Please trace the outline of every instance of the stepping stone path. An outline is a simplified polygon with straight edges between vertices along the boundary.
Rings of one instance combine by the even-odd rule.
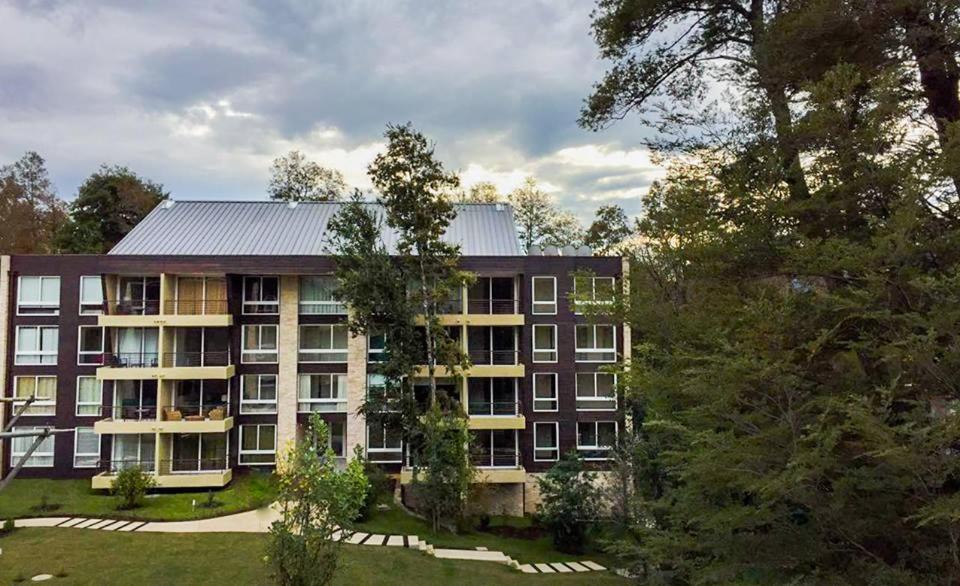
[[[98,530],[122,533],[127,532],[267,532],[269,521],[277,516],[272,508],[215,518],[185,522],[153,522],[75,517],[49,517],[15,520],[16,527],[53,527]],[[504,553],[479,546],[474,549],[437,548],[415,535],[398,535],[372,534],[356,531],[344,540],[348,544],[378,547],[404,547],[417,550],[440,559],[446,559],[493,562],[503,564],[527,574],[581,573],[595,571],[606,571],[605,567],[592,561],[521,564]],[[45,581],[54,577],[48,573],[32,577],[32,581]],[[338,528],[331,537],[336,541],[343,539],[343,534]]]

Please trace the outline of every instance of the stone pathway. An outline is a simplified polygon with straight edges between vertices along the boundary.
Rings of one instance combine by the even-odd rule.
[[[152,522],[76,517],[51,517],[20,519],[15,521],[15,527],[55,527],[118,532],[197,533],[232,532],[255,533],[266,533],[273,521],[279,518],[279,513],[272,506],[261,509],[208,519],[173,522]],[[504,553],[481,547],[472,550],[444,548],[436,548],[415,535],[396,535],[372,534],[356,531],[346,537],[345,542],[349,544],[376,547],[402,547],[417,550],[440,559],[493,562],[503,564],[528,574],[546,574],[605,571],[605,567],[592,561],[521,564]],[[332,537],[336,540],[343,539],[343,534],[338,531]]]

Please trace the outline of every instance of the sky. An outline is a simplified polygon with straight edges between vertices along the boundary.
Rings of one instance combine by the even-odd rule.
[[[507,193],[532,174],[560,205],[588,222],[600,205],[618,204],[631,216],[641,213],[640,197],[662,173],[641,144],[648,131],[636,116],[598,133],[579,128],[576,122],[582,103],[605,69],[589,31],[592,0],[327,0],[165,1],[0,0],[0,164],[12,162],[31,149],[44,156],[61,198],[72,200],[80,183],[102,163],[123,165],[165,186],[174,199],[264,200],[271,160],[295,148],[324,166],[339,169],[352,187],[369,188],[365,168],[382,146],[386,124],[410,122],[435,142],[437,155],[447,168],[459,171],[464,186],[490,180]]]

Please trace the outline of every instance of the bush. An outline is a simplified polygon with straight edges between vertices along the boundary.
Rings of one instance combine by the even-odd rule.
[[[40,503],[31,507],[31,510],[42,513],[47,512],[51,512],[60,509],[61,505],[54,503],[50,503],[48,495],[44,493],[41,496]]]
[[[223,506],[223,502],[216,499],[214,490],[208,491],[206,500],[199,505],[201,508],[210,509],[214,509]]]
[[[0,535],[4,535],[9,534],[13,532],[15,528],[15,523],[13,519],[6,519],[3,524],[2,529],[0,529]]]
[[[369,463],[363,456],[362,451],[362,447],[356,451],[356,457],[362,460],[364,467],[364,472],[368,481],[367,491],[357,520],[361,522],[368,521],[374,514],[377,506],[392,488],[392,482],[378,465]]]
[[[119,499],[120,503],[117,508],[122,511],[136,508],[140,506],[143,498],[149,490],[155,486],[154,477],[138,467],[130,467],[118,473],[111,486],[111,493]]]
[[[599,502],[595,485],[595,473],[583,471],[582,462],[576,452],[571,452],[566,455],[538,481],[542,500],[538,513],[540,520],[552,535],[554,547],[560,551],[570,553],[581,553],[589,531],[599,514]]]

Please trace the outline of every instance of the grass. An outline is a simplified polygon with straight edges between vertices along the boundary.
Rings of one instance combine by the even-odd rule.
[[[429,523],[407,513],[393,503],[388,503],[389,509],[385,511],[377,511],[370,520],[357,524],[357,529],[369,533],[416,535],[436,547],[463,549],[474,549],[479,546],[503,552],[521,563],[532,563],[592,560],[609,567],[613,562],[610,557],[596,550],[587,549],[587,553],[575,555],[562,553],[555,550],[549,536],[536,539],[526,539],[505,537],[486,532],[475,531],[463,533],[454,533],[442,530],[435,534]],[[507,517],[491,517],[491,526],[506,525],[517,527],[529,526],[531,522],[529,518]]]
[[[181,586],[221,583],[230,584],[269,584],[271,579],[263,558],[267,536],[259,534],[174,534],[118,533],[67,529],[19,529],[0,540],[3,551],[0,566],[0,584],[10,584],[21,577],[27,579],[39,573],[64,574],[50,582],[54,584],[136,584],[143,586],[175,583]],[[416,551],[397,548],[354,546],[345,545],[335,584],[363,585],[368,584],[425,584],[454,583],[460,585],[588,584],[595,586],[626,583],[610,573],[527,575],[494,563],[439,560]]]
[[[271,474],[253,472],[236,476],[228,487],[214,491],[214,498],[222,505],[214,508],[205,508],[209,491],[179,492],[158,491],[144,500],[143,506],[132,510],[117,510],[118,500],[103,491],[92,491],[89,480],[15,479],[0,497],[0,519],[45,516],[76,516],[148,520],[187,520],[219,516],[260,507],[272,502],[275,493]],[[51,505],[60,505],[56,509],[38,510],[44,498]]]

